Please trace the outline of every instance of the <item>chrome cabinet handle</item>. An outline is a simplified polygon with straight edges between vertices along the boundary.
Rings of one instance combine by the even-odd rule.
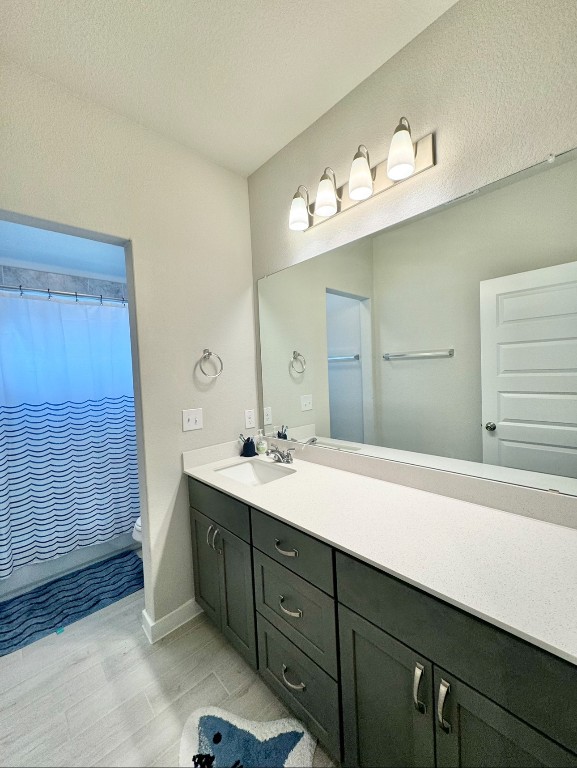
[[[212,528],[213,530],[213,526],[214,525],[210,524],[207,530],[206,542],[209,547],[211,546],[209,539]],[[212,548],[214,549],[213,545]]]
[[[297,611],[291,611],[287,609],[283,606],[284,596],[279,594],[279,607],[283,613],[293,618],[302,619],[303,613],[301,609],[297,609]]]
[[[294,684],[289,682],[286,677],[287,667],[284,663],[282,666],[282,677],[284,682],[286,686],[294,690],[300,691],[304,691],[306,689],[306,685],[302,682],[298,684]]]
[[[437,709],[437,714],[438,724],[445,733],[450,733],[452,729],[450,723],[444,719],[444,706],[446,697],[450,690],[450,684],[443,679],[441,679],[439,689]]]
[[[413,700],[415,708],[419,713],[424,714],[426,713],[426,707],[425,703],[419,700],[418,696],[421,680],[424,674],[424,667],[420,662],[416,662],[415,666],[413,684]]]
[[[216,536],[220,533],[220,529],[215,529],[214,532],[212,539],[212,547],[218,554],[222,554],[222,549],[216,549],[215,544]]]
[[[288,557],[298,557],[299,553],[297,549],[288,550],[284,550],[280,548],[280,539],[275,539],[274,545],[277,552],[282,555]]]

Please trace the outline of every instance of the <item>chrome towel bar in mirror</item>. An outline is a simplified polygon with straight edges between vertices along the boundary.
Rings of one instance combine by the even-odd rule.
[[[426,359],[439,358],[454,357],[454,349],[452,349],[425,351],[418,351],[402,353],[383,353],[383,359],[389,361],[389,360],[412,359]]]

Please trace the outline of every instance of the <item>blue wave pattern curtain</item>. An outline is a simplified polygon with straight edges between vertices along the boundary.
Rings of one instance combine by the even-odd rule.
[[[0,295],[0,579],[8,576],[19,566],[50,559],[130,531],[139,512],[135,425],[128,312],[125,307]]]

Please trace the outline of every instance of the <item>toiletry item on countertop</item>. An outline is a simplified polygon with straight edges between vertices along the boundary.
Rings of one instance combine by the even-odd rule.
[[[257,455],[254,441],[252,437],[249,437],[243,440],[243,447],[240,455],[244,457],[253,457]]]
[[[259,429],[257,435],[255,439],[255,446],[257,454],[265,454],[267,450],[268,446],[262,429]]]
[[[277,433],[277,438],[280,439],[287,439],[287,433],[288,425],[282,425],[280,430]]]

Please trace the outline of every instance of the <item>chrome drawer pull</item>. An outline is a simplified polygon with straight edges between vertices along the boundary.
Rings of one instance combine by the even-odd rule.
[[[293,618],[302,619],[303,613],[301,609],[297,609],[297,611],[291,611],[287,609],[283,606],[284,596],[279,594],[279,607],[283,613]]]
[[[286,677],[287,666],[284,663],[282,666],[282,677],[284,682],[286,686],[294,690],[300,691],[304,691],[306,689],[306,685],[302,682],[298,684],[293,684],[288,681]]]
[[[210,542],[209,541],[210,534],[213,529],[213,525],[209,525],[208,529],[207,530],[206,542],[209,547],[211,546]],[[213,549],[215,548],[213,547],[212,547]]]
[[[444,706],[446,697],[450,690],[450,684],[443,679],[441,679],[438,698],[437,713],[438,724],[445,733],[450,733],[452,729],[450,723],[444,719]]]
[[[413,700],[415,708],[420,714],[426,714],[426,707],[425,703],[419,700],[418,696],[421,680],[424,674],[424,667],[420,662],[416,662],[415,666],[413,684]]]
[[[290,550],[284,550],[280,548],[280,539],[275,539],[274,545],[277,552],[282,555],[288,557],[298,557],[299,555],[298,550],[294,549]]]
[[[222,549],[216,549],[215,544],[216,536],[220,533],[220,529],[215,529],[212,540],[212,547],[218,554],[222,554]]]

